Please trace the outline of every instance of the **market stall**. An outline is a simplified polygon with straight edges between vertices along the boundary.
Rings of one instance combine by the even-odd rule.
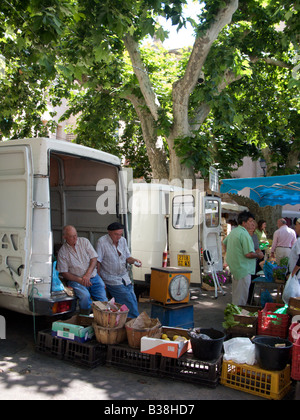
[[[35,349],[40,353],[89,368],[105,365],[136,373],[144,374],[167,379],[175,379],[214,389],[221,385],[269,399],[283,399],[291,389],[292,381],[300,381],[300,324],[293,317],[300,314],[300,299],[291,299],[290,305],[278,304],[268,304],[263,308],[257,307],[245,308],[228,305],[224,313],[224,329],[219,331],[212,328],[202,328],[198,327],[186,329],[162,325],[159,319],[152,319],[143,311],[138,318],[128,319],[126,306],[112,302],[93,302],[93,314],[86,316],[77,315],[68,320],[53,322],[51,330],[39,331]],[[265,365],[266,356],[259,356],[259,351],[268,350],[275,353],[271,358],[275,363],[280,362],[279,368]],[[271,343],[260,342],[264,337],[269,337]],[[232,340],[237,340],[237,347],[232,348]]]

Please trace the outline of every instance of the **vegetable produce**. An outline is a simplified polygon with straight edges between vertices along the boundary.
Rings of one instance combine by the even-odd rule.
[[[257,316],[257,312],[252,313],[243,309],[236,305],[232,304],[227,304],[227,305],[224,311],[224,321],[222,325],[224,329],[228,329],[238,325],[243,325],[238,321],[236,320],[235,315],[243,315],[253,317],[253,316]]]
[[[235,321],[234,316],[235,314],[239,314],[241,313],[241,309],[236,305],[232,304],[227,304],[227,305],[224,311],[224,321],[222,325],[224,329],[226,329],[230,328],[239,324],[239,322],[237,321]]]

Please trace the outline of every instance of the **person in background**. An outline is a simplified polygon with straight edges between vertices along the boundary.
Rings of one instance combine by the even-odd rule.
[[[289,260],[288,265],[289,273],[293,275],[292,276],[296,275],[300,281],[300,218],[298,218],[295,223],[295,230],[298,237],[296,241],[293,246],[289,255]]]
[[[276,263],[280,266],[280,260],[285,257],[289,257],[290,252],[292,247],[296,241],[296,234],[294,230],[288,227],[284,218],[280,218],[277,222],[278,229],[274,233],[273,237],[273,241],[271,249],[271,258],[276,258]]]
[[[128,318],[136,318],[139,314],[137,301],[133,285],[131,282],[127,269],[127,263],[141,266],[141,261],[132,257],[131,256],[128,248],[126,239],[123,236],[124,226],[117,222],[111,224],[107,227],[108,233],[100,238],[97,243],[98,265],[98,272],[104,280],[107,289],[111,296],[114,297],[116,302],[120,304],[124,304],[129,308]]]
[[[231,219],[233,220],[229,220],[228,224],[231,226],[231,230],[232,230],[238,226],[238,225],[236,221],[237,220]]]
[[[232,286],[232,303],[236,305],[246,305],[248,298],[251,281],[251,275],[255,274],[256,262],[256,258],[263,258],[263,253],[259,250],[255,251],[253,241],[248,231],[249,230],[253,232],[255,228],[254,217],[251,212],[246,211],[239,213],[238,220],[238,227],[233,230],[224,240],[223,243],[226,249],[226,260],[233,277]]]
[[[260,246],[259,248],[260,243],[258,237],[256,233],[257,229],[257,225],[255,221],[254,222],[254,223],[248,226],[247,230],[250,235],[252,238],[254,246],[254,250],[258,253],[260,250]],[[250,304],[254,288],[254,285],[253,280],[257,278],[258,277],[257,273],[262,270],[259,264],[264,259],[257,258],[256,261],[255,273],[251,275],[251,283],[249,289],[249,295],[247,300],[247,304]],[[264,254],[263,250],[262,253]]]
[[[257,225],[255,221],[255,219],[253,224],[251,224],[251,227],[247,229],[253,241],[255,253],[260,251],[260,242],[257,234],[256,233],[257,229]],[[259,263],[264,260],[263,259],[257,258],[256,261],[256,265],[255,274],[251,276],[253,280],[256,276],[257,278],[256,273],[261,270]],[[262,253],[264,254],[263,250]]]
[[[69,225],[64,227],[63,232],[63,238],[65,242],[59,250],[57,258],[57,269],[68,282],[68,286],[72,287],[79,300],[80,314],[88,315],[91,311],[92,298],[97,301],[107,301],[107,299],[104,282],[97,273],[97,253],[87,238],[78,237],[77,232],[74,226]]]
[[[266,221],[264,220],[259,220],[257,224],[257,228],[256,228],[254,233],[256,234],[260,243],[268,243],[267,237],[266,226]]]
[[[295,229],[296,223],[298,219],[299,218],[295,217],[292,222],[292,223],[290,227],[295,230],[297,229]]]

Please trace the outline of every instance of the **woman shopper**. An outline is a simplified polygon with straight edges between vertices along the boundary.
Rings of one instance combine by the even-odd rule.
[[[264,220],[259,220],[257,224],[257,227],[254,233],[256,234],[259,240],[260,244],[269,244],[269,243],[267,239],[266,225],[266,221]]]

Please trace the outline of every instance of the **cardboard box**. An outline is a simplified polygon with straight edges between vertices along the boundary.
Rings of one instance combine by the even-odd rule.
[[[87,316],[75,315],[73,317],[65,321],[59,321],[53,322],[52,327],[52,336],[57,336],[55,337],[71,340],[77,342],[83,343],[91,340],[94,336],[94,330],[91,325],[93,318]]]
[[[156,354],[160,354],[165,357],[176,358],[180,357],[191,348],[191,346],[187,330],[176,328],[162,326],[162,334],[167,334],[170,339],[175,335],[186,337],[187,341],[172,341],[162,339],[159,337],[141,337],[141,353],[145,353],[154,355]]]

